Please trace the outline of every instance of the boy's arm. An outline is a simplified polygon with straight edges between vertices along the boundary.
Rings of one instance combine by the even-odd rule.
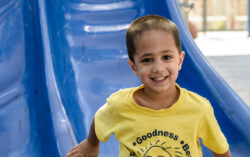
[[[93,117],[93,121],[92,121],[88,137],[87,136],[87,140],[91,145],[95,146],[99,146],[100,141],[99,140],[96,135],[95,128],[95,120]]]
[[[75,147],[71,150],[70,151],[67,155],[67,157],[79,157],[86,156],[93,157],[97,157],[99,152],[99,143],[100,143],[96,135],[95,131],[95,127],[94,118],[93,120],[90,129],[88,137]]]
[[[214,156],[215,157],[231,157],[231,154],[229,149],[226,153],[222,154],[218,154],[214,152],[212,152]]]

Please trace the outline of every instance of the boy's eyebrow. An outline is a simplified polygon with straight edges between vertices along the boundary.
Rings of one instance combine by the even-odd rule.
[[[141,58],[149,56],[150,56],[154,53],[149,53],[151,52],[147,53],[146,53],[139,57]],[[159,53],[172,53],[173,51],[169,49],[165,50],[164,50]]]
[[[165,50],[163,50],[159,53],[170,53],[171,52],[172,54],[173,51],[169,49]],[[150,56],[154,53],[147,52],[149,53],[146,53],[144,54],[140,57]]]
[[[167,53],[171,52],[172,54],[173,50],[169,49],[161,51],[161,53]]]
[[[141,56],[139,57],[141,58],[145,57],[150,56],[153,54],[151,53],[146,53]]]

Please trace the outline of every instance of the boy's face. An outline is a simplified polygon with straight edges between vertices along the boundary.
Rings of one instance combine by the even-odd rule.
[[[174,41],[173,35],[165,31],[161,30],[148,30],[139,35],[135,39],[135,46],[136,52],[134,56],[134,62],[129,60],[128,62],[135,74],[135,75],[139,77],[141,81],[145,86],[145,89],[148,89],[154,92],[159,92],[168,91],[175,86],[175,82],[178,76],[178,72],[181,68],[183,61],[185,53],[183,52],[179,53]]]

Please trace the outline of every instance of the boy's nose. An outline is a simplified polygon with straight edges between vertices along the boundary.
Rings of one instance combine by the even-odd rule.
[[[163,66],[161,62],[159,61],[155,61],[152,68],[152,72],[155,73],[162,73],[163,71]]]

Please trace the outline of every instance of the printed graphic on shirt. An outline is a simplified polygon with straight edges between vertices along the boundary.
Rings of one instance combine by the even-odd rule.
[[[189,144],[184,141],[185,140],[180,139],[178,135],[168,131],[164,131],[155,129],[152,132],[148,132],[147,134],[137,137],[133,143],[131,144],[136,148],[132,149],[137,151],[133,151],[130,153],[130,157],[137,157],[136,153],[138,156],[147,157],[191,157],[191,153]]]

